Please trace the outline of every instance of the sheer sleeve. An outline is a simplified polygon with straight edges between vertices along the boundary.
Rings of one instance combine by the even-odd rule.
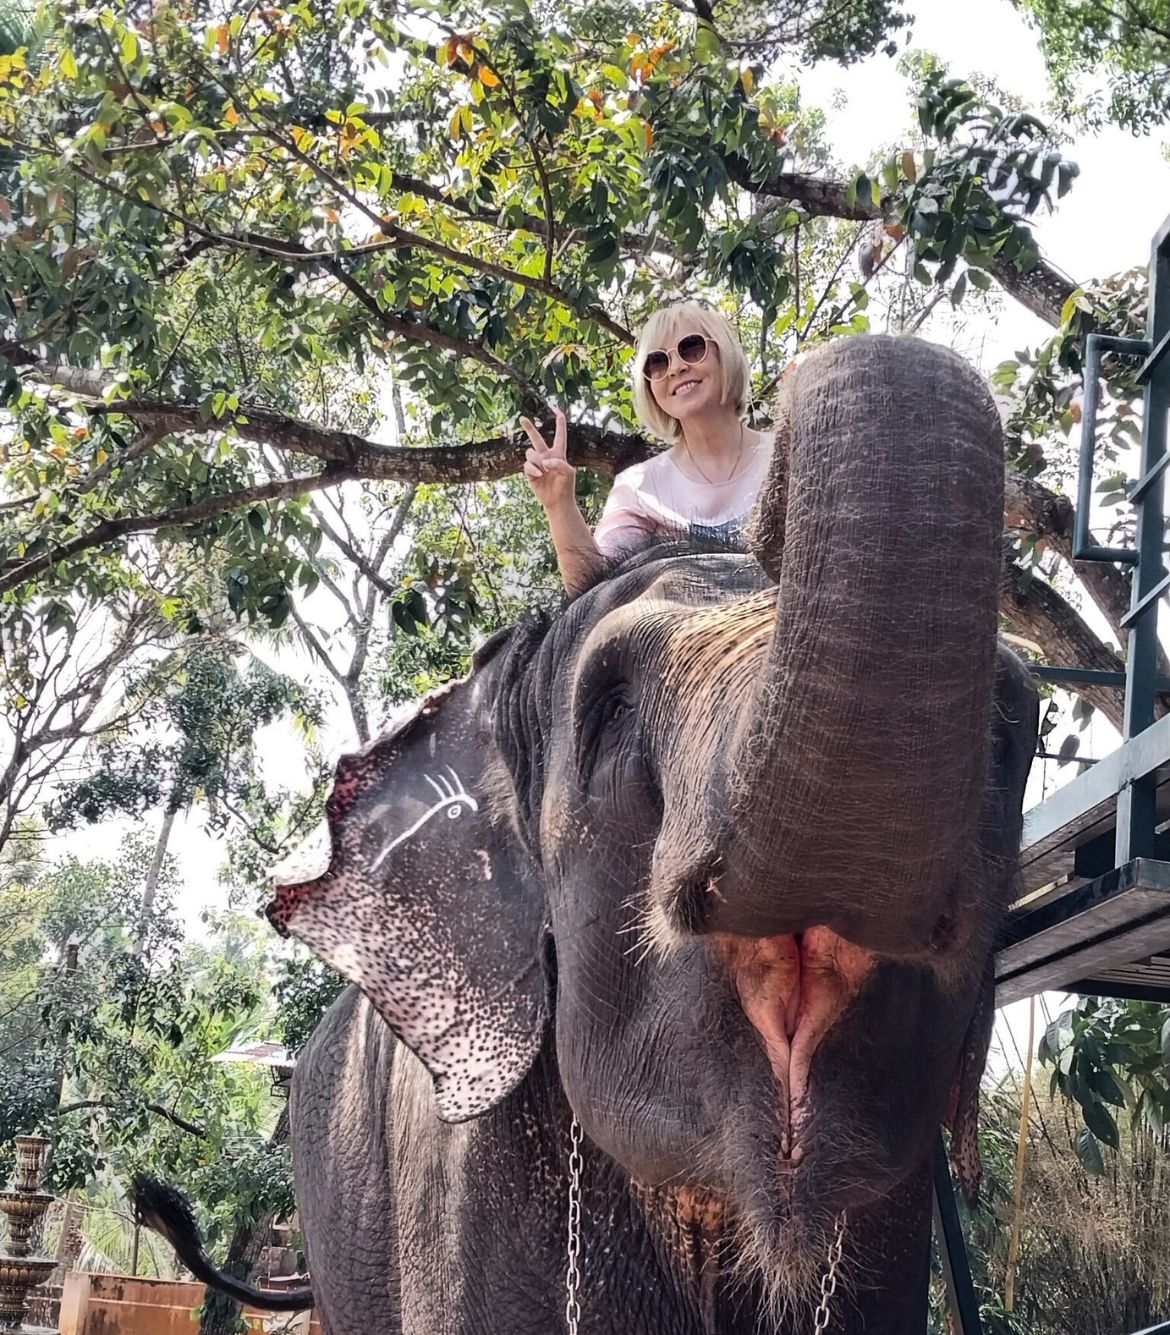
[[[627,470],[615,480],[599,521],[594,530],[594,540],[603,556],[610,557],[621,554],[638,545],[655,527],[653,520],[646,510],[639,492],[640,469],[636,467]]]

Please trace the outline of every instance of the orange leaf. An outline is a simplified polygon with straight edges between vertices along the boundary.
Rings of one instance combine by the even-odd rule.
[[[600,108],[603,102],[603,96],[599,89],[593,89],[588,92],[587,96],[589,100],[595,107]]]
[[[475,61],[475,52],[472,46],[466,41],[460,41],[457,48],[458,54],[467,65],[474,65]]]
[[[901,159],[901,165],[904,176],[913,183],[917,178],[917,171],[914,156],[909,150],[902,152]]]
[[[906,234],[906,230],[903,225],[895,223],[885,225],[884,230],[886,234],[896,241],[903,239]]]
[[[650,122],[646,121],[643,126],[647,149],[652,148],[654,141],[654,129]]]
[[[457,38],[451,36],[446,43],[444,49],[445,64],[449,66],[454,64],[459,43]]]
[[[492,69],[485,65],[481,64],[478,68],[478,80],[486,87],[492,88],[500,86],[500,79]]]
[[[229,28],[227,24],[220,24],[216,31],[216,43],[219,54],[223,55],[227,54],[229,47]]]
[[[752,93],[754,85],[754,75],[751,68],[744,68],[740,74],[740,81],[745,92],[748,96]]]
[[[233,126],[239,123],[240,117],[238,110],[234,105],[230,105],[225,114],[225,119],[228,124]]]

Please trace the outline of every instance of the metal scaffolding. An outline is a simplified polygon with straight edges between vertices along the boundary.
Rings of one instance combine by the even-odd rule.
[[[1156,720],[1156,698],[1170,683],[1158,676],[1158,611],[1170,581],[1165,565],[1164,480],[1170,460],[1167,438],[1170,392],[1170,221],[1168,217],[1152,242],[1147,337],[1143,341],[1090,333],[1087,340],[1074,560],[1116,562],[1132,568],[1131,607],[1121,623],[1128,632],[1125,675],[1079,668],[1033,669],[1040,679],[1125,686],[1122,744],[1025,815],[1021,859],[1023,894],[1011,913],[995,965],[998,1006],[1051,988],[1100,996],[1170,1002],[1170,712]],[[1103,355],[1137,358],[1144,400],[1139,478],[1127,494],[1135,516],[1133,547],[1107,547],[1095,543],[1089,527]],[[980,1335],[980,1322],[945,1154],[936,1155],[936,1232],[958,1335]],[[1140,1335],[1170,1335],[1170,1322]]]

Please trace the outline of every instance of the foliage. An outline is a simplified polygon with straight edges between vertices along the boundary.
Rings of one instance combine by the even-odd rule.
[[[916,91],[923,151],[902,150],[849,181],[809,192],[806,172],[827,163],[817,116],[724,35],[753,25],[747,7],[695,18],[664,2],[596,4],[538,15],[517,0],[478,10],[448,0],[401,15],[352,0],[316,11],[300,6],[222,16],[217,9],[164,3],[141,20],[132,9],[46,9],[41,28],[54,53],[35,66],[17,53],[0,67],[0,134],[21,152],[25,211],[3,223],[4,393],[19,430],[5,471],[14,504],[0,515],[0,546],[11,564],[6,597],[81,587],[94,599],[134,578],[134,532],[153,532],[162,551],[182,542],[203,564],[239,615],[280,625],[295,590],[321,578],[310,556],[320,537],[302,493],[348,473],[404,477],[422,464],[290,423],[288,413],[330,414],[330,432],[367,421],[371,379],[390,361],[419,412],[411,443],[482,448],[444,459],[447,476],[484,479],[515,468],[520,454],[503,424],[558,399],[573,404],[577,444],[613,458],[633,423],[627,379],[632,329],[656,303],[682,293],[705,293],[736,314],[755,351],[761,390],[803,341],[867,328],[868,280],[904,257],[923,283],[946,283],[954,303],[990,277],[1030,269],[1037,256],[1022,221],[1067,189],[1075,173],[1034,118],[982,104],[961,81],[934,78]],[[898,6],[826,5],[788,0],[743,39],[763,52],[780,42],[810,56],[849,60],[891,40],[904,21]],[[407,625],[418,604],[407,590],[396,602]],[[836,261],[801,269],[810,245]]]
[[[341,976],[312,956],[287,958],[281,962],[280,973],[274,985],[274,995],[280,1016],[284,1043],[288,1051],[295,1055],[305,1044],[324,1013],[344,988],[345,983]]]
[[[185,942],[174,914],[174,869],[166,862],[148,924],[139,921],[139,895],[154,848],[131,837],[113,862],[69,858],[44,867],[8,861],[0,881],[0,923],[13,925],[0,938],[0,978],[5,996],[0,1035],[0,1140],[36,1127],[54,1138],[47,1188],[106,1209],[134,1170],[142,1169],[188,1183],[205,1206],[215,1237],[233,1226],[242,1185],[247,1188],[242,1209],[291,1208],[287,1148],[267,1142],[275,1112],[266,1072],[215,1059],[241,1037],[267,1037],[276,1031],[268,983],[267,931],[259,924],[230,914],[212,923],[215,934],[207,943]]]
[[[992,378],[997,389],[1011,396],[1012,408],[1006,432],[1010,460],[1020,471],[1034,475],[1046,470],[1054,485],[1072,486],[1078,466],[1070,443],[1081,422],[1081,395],[1085,338],[1093,330],[1123,338],[1144,339],[1148,302],[1148,270],[1133,269],[1076,290],[1065,304],[1060,325],[1039,349],[1022,351],[998,367]],[[1142,390],[1135,379],[1141,360],[1110,355],[1103,360],[1103,402],[1099,405],[1097,458],[1100,463],[1116,465],[1140,440],[1140,421],[1135,406]],[[1115,470],[1099,483],[1100,505],[1119,506],[1124,498],[1124,477]]]
[[[172,813],[198,801],[206,810],[208,829],[217,835],[234,828],[252,848],[251,862],[271,861],[319,818],[325,782],[324,763],[313,746],[321,708],[316,696],[286,675],[272,670],[237,642],[206,636],[184,651],[178,664],[169,658],[128,684],[128,693],[141,702],[132,719],[120,728],[108,730],[96,744],[92,771],[75,781],[62,783],[46,814],[52,828],[99,822],[113,814],[138,814],[158,806]],[[291,722],[304,740],[311,781],[298,793],[264,784],[258,769],[257,744],[265,727],[281,721]],[[250,865],[248,852],[239,848],[236,861]]]
[[[1075,1103],[1084,1122],[1075,1139],[1076,1152],[1087,1172],[1100,1175],[1106,1169],[1106,1149],[1118,1150],[1120,1139],[1118,1119],[1123,1108],[1135,1130],[1161,1135],[1170,1119],[1170,1009],[1153,1003],[1084,997],[1051,1022],[1037,1050],[1040,1062],[1052,1068],[1051,1088]]]
[[[961,1211],[985,1329],[995,1335],[1091,1335],[1107,1330],[1130,1331],[1150,1327],[1163,1317],[1170,1294],[1167,1242],[1170,1229],[1170,1163],[1163,1137],[1126,1125],[1108,1174],[1091,1176],[1077,1163],[1072,1146],[1078,1132],[1062,1099],[1034,1093],[1027,1134],[1023,1224],[1013,1312],[1005,1311],[1004,1300],[1009,1235],[1013,1216],[1014,1164],[1020,1120],[1019,1088],[1011,1076],[984,1094],[980,1143],[985,1172],[983,1202],[978,1212]],[[941,1292],[936,1288],[933,1330],[943,1331]]]
[[[1100,0],[1013,0],[1039,30],[1050,79],[1062,114],[1095,129],[1111,121],[1135,133],[1149,133],[1165,123],[1170,112],[1170,5],[1166,0],[1127,0],[1118,10]]]

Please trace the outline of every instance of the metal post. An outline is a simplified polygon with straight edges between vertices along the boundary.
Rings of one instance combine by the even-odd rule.
[[[947,1298],[953,1320],[954,1335],[982,1335],[979,1305],[974,1291],[965,1242],[956,1204],[945,1142],[940,1131],[934,1154],[934,1182],[933,1207],[934,1225]]]
[[[1150,270],[1150,299],[1147,342],[1152,354],[1141,370],[1146,379],[1139,481],[1133,496],[1136,515],[1135,546],[1137,561],[1133,579],[1127,651],[1123,739],[1127,742],[1154,722],[1160,592],[1168,585],[1161,555],[1165,528],[1163,503],[1167,445],[1167,411],[1170,406],[1170,357],[1165,356],[1165,336],[1170,326],[1170,219],[1154,240]],[[1156,818],[1156,776],[1150,775],[1128,783],[1118,796],[1115,852],[1117,864],[1153,855]]]

